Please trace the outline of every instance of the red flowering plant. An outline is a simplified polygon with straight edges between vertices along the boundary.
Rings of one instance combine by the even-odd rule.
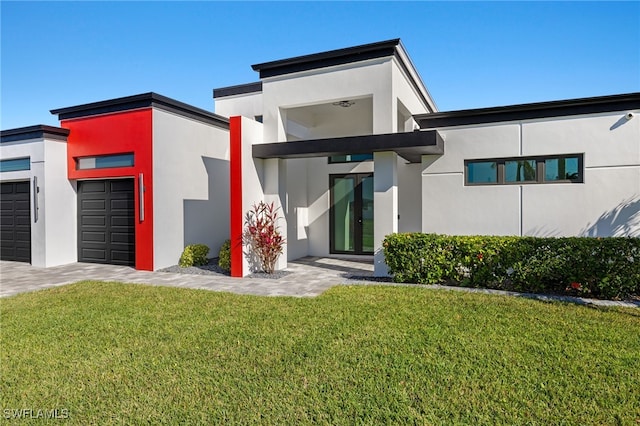
[[[281,234],[277,225],[279,217],[277,208],[274,203],[267,204],[262,201],[255,205],[245,214],[245,229],[243,236],[250,249],[250,255],[254,256],[264,272],[270,274],[274,272],[276,263],[279,256],[283,251],[285,240]]]
[[[565,292],[566,292],[577,295],[582,295],[590,293],[590,289],[586,286],[579,282],[575,281],[571,281],[567,287],[565,288]]]

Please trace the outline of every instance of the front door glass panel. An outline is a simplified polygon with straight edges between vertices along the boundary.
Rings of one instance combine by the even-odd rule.
[[[372,254],[374,249],[373,224],[373,176],[369,174],[349,174],[345,175],[330,175],[331,194],[330,225],[330,253],[356,254]]]

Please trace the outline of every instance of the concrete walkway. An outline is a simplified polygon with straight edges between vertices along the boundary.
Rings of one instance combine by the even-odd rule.
[[[220,291],[265,296],[280,296],[311,297],[318,296],[330,287],[343,283],[354,283],[350,276],[369,277],[373,275],[373,261],[363,261],[307,257],[297,261],[289,262],[287,270],[289,274],[278,279],[266,278],[232,278],[221,274],[201,275],[159,272],[138,271],[130,267],[85,263],[78,263],[48,268],[33,267],[28,263],[0,261],[0,298],[26,292],[59,286],[83,280],[113,281]]]
[[[0,261],[0,298],[27,292],[68,284],[84,280],[113,281],[229,292],[242,294],[269,296],[315,297],[332,287],[338,285],[347,285],[384,284],[373,279],[373,265],[371,260],[364,260],[307,257],[288,262],[287,275],[278,279],[266,278],[233,278],[220,274],[200,275],[158,272],[137,271],[130,267],[83,263],[77,263],[49,268],[38,268],[25,263]],[[543,301],[560,301],[586,305],[632,307],[640,308],[640,301],[612,301],[571,297],[519,293],[495,290],[432,285],[424,288],[530,298]],[[417,286],[414,284],[398,284],[386,282],[385,285],[406,286]]]

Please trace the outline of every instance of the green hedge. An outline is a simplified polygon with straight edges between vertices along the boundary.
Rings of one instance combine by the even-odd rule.
[[[186,246],[179,260],[179,266],[181,267],[200,266],[208,264],[208,258],[207,256],[210,250],[208,246],[204,244],[192,244],[187,246]]]
[[[554,238],[477,236],[454,236],[414,233],[388,235],[383,242],[385,261],[396,282],[436,284],[436,283],[526,292],[564,294],[601,298],[626,298],[630,296],[640,296],[640,238],[601,238],[579,237]]]
[[[226,240],[221,247],[218,254],[219,260],[218,264],[220,268],[226,271],[230,271],[231,267],[231,262],[230,249],[231,247],[230,240]]]

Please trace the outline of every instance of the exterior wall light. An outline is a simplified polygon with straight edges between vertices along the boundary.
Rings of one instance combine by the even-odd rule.
[[[355,104],[355,102],[350,100],[344,100],[340,101],[332,103],[332,105],[347,108]]]

